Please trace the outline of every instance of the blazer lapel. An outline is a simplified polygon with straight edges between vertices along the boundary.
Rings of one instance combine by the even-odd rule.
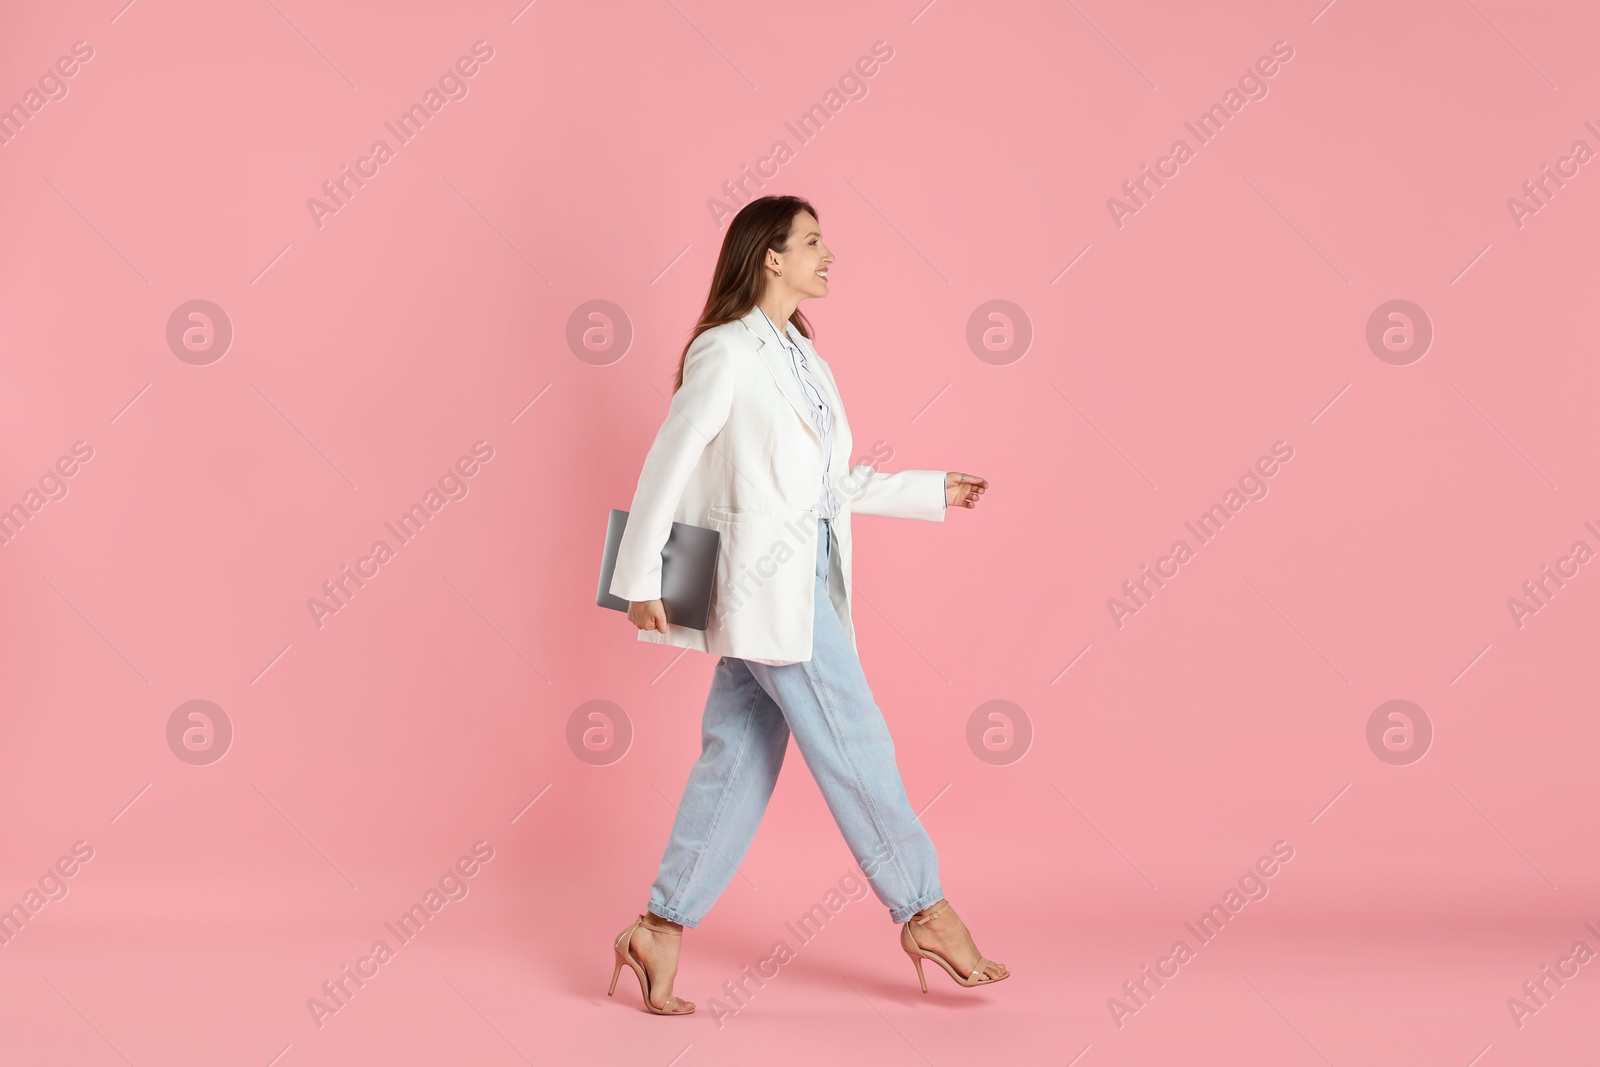
[[[821,445],[821,436],[812,420],[808,401],[802,390],[788,352],[779,341],[765,313],[758,305],[740,320],[757,341],[759,358],[772,376],[777,387],[810,433]],[[813,375],[821,382],[823,375],[813,368]]]

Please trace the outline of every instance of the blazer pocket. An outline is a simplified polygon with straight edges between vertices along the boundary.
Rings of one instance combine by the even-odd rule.
[[[714,522],[724,522],[732,524],[749,523],[765,523],[769,518],[769,514],[765,511],[727,506],[709,506],[707,516],[708,520]]]

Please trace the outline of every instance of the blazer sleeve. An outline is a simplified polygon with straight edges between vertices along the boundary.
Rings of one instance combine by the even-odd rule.
[[[946,510],[945,470],[909,470],[887,474],[865,463],[852,468],[842,481],[843,494],[851,512],[943,522]],[[819,358],[818,362],[828,376],[835,396],[840,394],[830,366]]]
[[[736,353],[717,330],[708,330],[694,340],[685,355],[682,384],[672,398],[669,411],[645,459],[618,548],[610,590],[611,594],[632,602],[652,601],[661,597],[662,551],[668,539],[679,500],[705,447],[727,423],[734,393],[737,368]]]
[[[945,494],[946,472],[941,470],[908,470],[887,474],[863,463],[851,469],[847,488],[851,512],[943,522],[946,513]]]

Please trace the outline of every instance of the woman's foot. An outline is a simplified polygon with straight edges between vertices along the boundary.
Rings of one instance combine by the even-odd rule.
[[[649,978],[653,1004],[658,1010],[667,1009],[677,1012],[688,1012],[694,1009],[694,1003],[672,995],[672,988],[678,966],[683,925],[647,911],[644,922],[634,930],[628,946],[644,967]],[[659,932],[651,927],[661,928]]]
[[[982,957],[968,929],[945,899],[914,913],[910,926],[913,941],[922,948],[942,955],[963,976],[970,975]],[[1005,965],[991,960],[986,960],[979,976],[987,975],[989,980],[998,980],[1010,974]],[[924,924],[915,921],[931,914],[932,918]]]

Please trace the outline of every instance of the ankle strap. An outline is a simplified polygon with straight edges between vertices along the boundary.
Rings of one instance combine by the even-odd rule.
[[[921,916],[913,916],[913,921],[919,924],[926,924],[948,909],[948,901],[942,901],[932,909]]]
[[[644,913],[639,915],[639,924],[657,933],[681,936],[682,930],[673,928],[669,926],[656,926],[646,921],[648,913]]]

